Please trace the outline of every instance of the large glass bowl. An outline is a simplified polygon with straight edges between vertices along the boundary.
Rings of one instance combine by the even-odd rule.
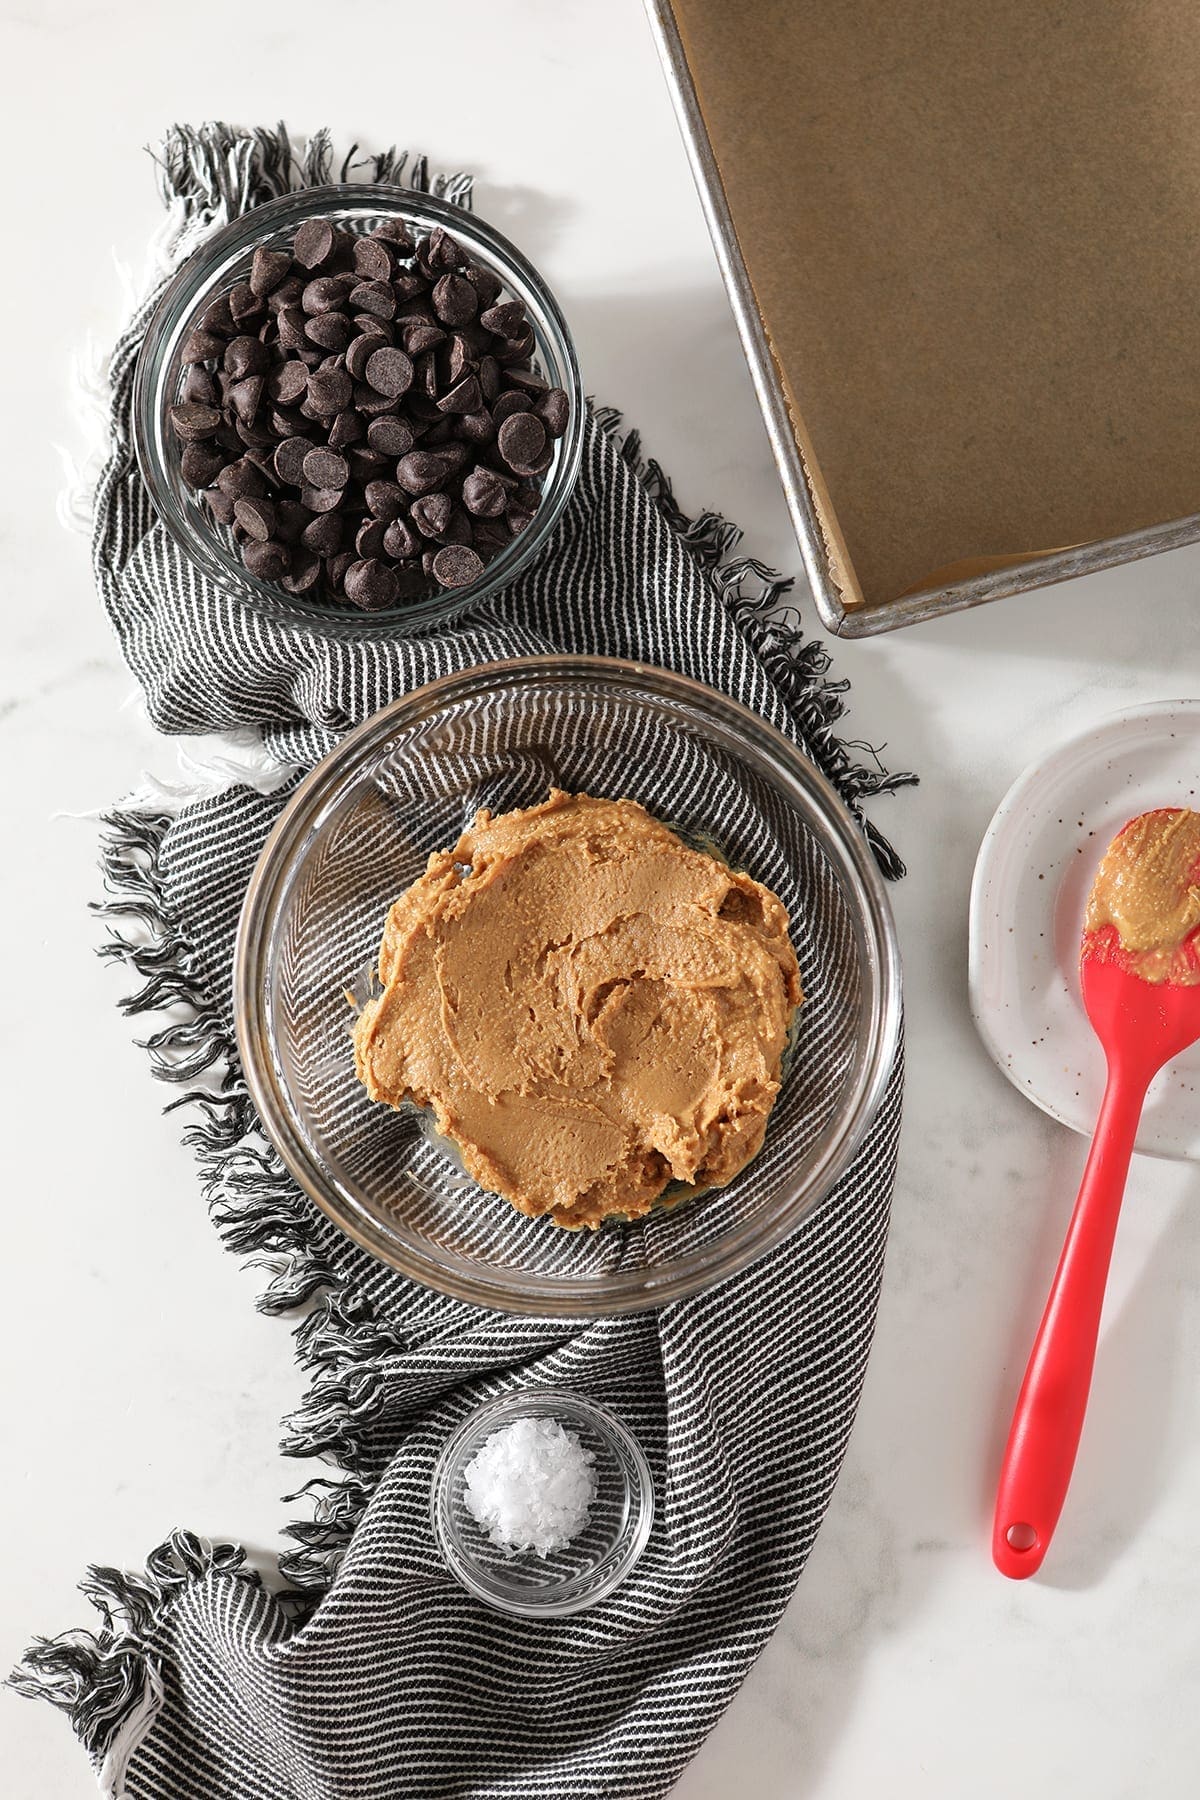
[[[587,1317],[648,1308],[697,1292],[745,1267],[797,1228],[843,1172],[875,1113],[895,1054],[900,1009],[898,958],[886,895],[864,838],[829,784],[783,735],[741,705],[682,676],[611,659],[544,657],[498,663],[440,679],[397,701],[352,732],[300,785],[267,841],[243,904],[234,971],[238,1035],[247,1081],[266,1130],[300,1185],[353,1240],[421,1283],[471,1302],[512,1312]],[[553,787],[636,800],[687,837],[774,888],[788,908],[806,997],[762,1150],[730,1184],[630,1223],[611,1221],[596,1231],[572,1232],[523,1216],[467,1178],[419,1112],[372,1103],[354,1074],[347,989],[363,994],[389,905],[485,805],[499,811],[537,803]]]
[[[337,634],[422,631],[511,582],[537,556],[558,523],[580,470],[585,403],[575,350],[560,308],[537,271],[503,235],[461,208],[416,191],[388,185],[351,183],[307,189],[264,204],[216,231],[185,262],[165,290],[147,330],[135,373],[132,423],[139,468],[159,516],[190,562],[222,590],[233,593],[253,607]],[[169,408],[179,400],[184,379],[181,349],[212,299],[247,277],[256,248],[289,249],[298,227],[310,218],[322,218],[351,233],[366,234],[388,219],[400,220],[421,234],[440,224],[502,281],[506,297],[523,300],[535,340],[534,363],[549,383],[566,391],[570,409],[566,432],[553,444],[551,465],[541,479],[542,499],[531,524],[489,562],[479,580],[467,588],[431,594],[389,610],[368,612],[322,600],[289,596],[278,586],[258,580],[245,568],[231,532],[215,523],[198,493],[182,479],[181,448],[168,421]]]

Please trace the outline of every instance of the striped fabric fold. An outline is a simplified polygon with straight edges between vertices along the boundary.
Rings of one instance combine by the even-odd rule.
[[[328,1459],[269,1588],[239,1548],[175,1530],[136,1575],[93,1568],[83,1588],[101,1611],[99,1627],[34,1644],[12,1681],[66,1710],[108,1794],[138,1800],[600,1799],[666,1794],[730,1700],[781,1615],[803,1569],[837,1477],[866,1367],[881,1277],[902,1101],[899,1058],[872,1128],[832,1197],[786,1244],[719,1288],[649,1314],[588,1322],[504,1317],[420,1289],[352,1245],[302,1195],[259,1130],[234,1047],[230,970],[238,909],[259,850],[294,784],[268,795],[239,786],[170,814],[123,809],[110,817],[104,848],[112,953],[139,978],[125,1009],[158,1017],[148,1042],[157,1073],[175,1086],[213,1217],[230,1250],[265,1267],[264,1311],[303,1310],[296,1341],[307,1390],[283,1430],[288,1453]],[[547,552],[507,590],[434,636],[338,638],[249,615],[189,566],[153,515],[130,446],[131,377],[154,294],[119,343],[112,361],[112,449],[96,499],[94,557],[100,595],[156,725],[176,734],[255,724],[274,755],[307,768],[360,720],[425,680],[495,658],[552,651],[632,656],[689,674],[745,702],[793,738],[834,780],[890,875],[901,867],[863,807],[907,779],[857,762],[835,733],[845,686],[828,678],[828,655],[777,609],[784,583],[736,551],[736,532],[713,514],[687,521],[659,472],[602,410],[589,416],[580,482]],[[615,1596],[576,1618],[538,1623],[487,1613],[456,1586],[440,1563],[427,1517],[431,1469],[449,1433],[481,1399],[529,1382],[570,1386],[612,1407],[638,1436],[652,1467],[659,1513],[646,1556]],[[158,160],[178,244],[286,188],[330,179],[331,145],[319,132],[299,157],[282,130],[174,128]],[[366,165],[370,178],[429,182],[427,168],[387,152]],[[468,205],[471,185],[458,177],[448,191]]]

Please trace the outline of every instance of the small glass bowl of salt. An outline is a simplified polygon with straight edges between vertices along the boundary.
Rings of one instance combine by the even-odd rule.
[[[548,1387],[525,1389],[484,1404],[472,1412],[446,1444],[434,1472],[431,1497],[432,1525],[448,1569],[467,1591],[490,1608],[527,1617],[562,1617],[585,1610],[613,1593],[634,1567],[648,1541],[654,1517],[653,1481],[644,1454],[623,1424],[606,1409],[574,1392]]]

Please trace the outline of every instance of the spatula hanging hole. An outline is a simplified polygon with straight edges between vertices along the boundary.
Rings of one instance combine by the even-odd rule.
[[[1009,1526],[1005,1534],[1006,1541],[1011,1549],[1019,1553],[1025,1553],[1035,1548],[1038,1542],[1038,1533],[1028,1522],[1018,1522]]]

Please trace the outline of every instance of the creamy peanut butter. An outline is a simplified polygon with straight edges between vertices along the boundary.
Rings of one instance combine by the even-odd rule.
[[[1150,983],[1173,982],[1190,985],[1200,982],[1200,960],[1190,939],[1200,925],[1200,813],[1183,808],[1154,810],[1132,819],[1114,839],[1101,862],[1090,893],[1085,916],[1084,954],[1123,962]]]
[[[458,1145],[470,1175],[522,1211],[569,1227],[596,1226],[608,1215],[641,1216],[672,1180],[703,1187],[726,1184],[759,1149],[780,1082],[781,1054],[802,991],[784,907],[767,888],[687,845],[637,804],[553,791],[542,804],[496,817],[483,810],[453,848],[431,856],[425,873],[392,905],[377,962],[383,993],[364,1008],[355,1027],[356,1067],[373,1100],[431,1108],[438,1128]]]

